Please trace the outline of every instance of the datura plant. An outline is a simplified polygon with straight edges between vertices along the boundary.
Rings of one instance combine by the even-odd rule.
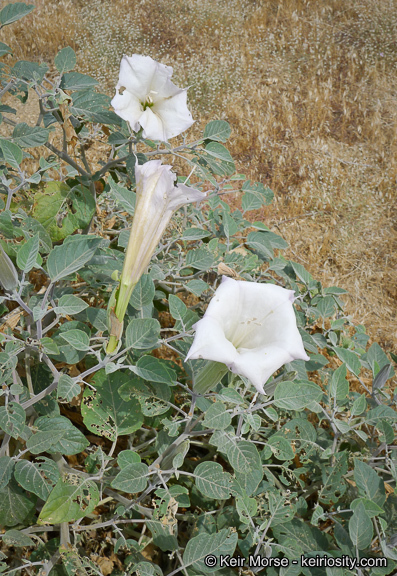
[[[300,264],[288,258],[286,241],[271,230],[266,207],[274,198],[271,189],[238,173],[226,145],[232,131],[226,120],[212,119],[201,132],[187,108],[187,91],[171,83],[171,68],[142,55],[124,56],[114,99],[98,91],[96,80],[75,70],[77,56],[70,47],[62,48],[50,65],[13,59],[12,48],[0,42],[0,123],[0,396],[0,570],[1,574],[197,576],[265,573],[270,576],[381,576],[397,572],[397,483],[395,355],[388,355],[344,314],[343,288],[322,285]],[[35,8],[18,1],[0,9],[0,27],[11,26]],[[24,123],[24,104],[34,99],[39,115]],[[21,36],[27,19],[18,23]]]

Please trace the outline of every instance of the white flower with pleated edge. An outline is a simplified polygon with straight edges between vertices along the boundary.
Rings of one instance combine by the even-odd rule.
[[[144,138],[167,142],[169,138],[179,135],[190,127],[194,122],[187,106],[187,89],[181,89],[174,85],[170,79],[173,72],[172,68],[155,61],[151,57],[134,54],[130,57],[124,55],[121,61],[119,79],[116,89],[116,94],[111,103],[117,115],[129,123],[133,131],[137,132],[142,126]]]
[[[296,359],[309,360],[309,356],[305,352],[302,339],[298,330],[293,305],[295,299],[294,292],[275,285],[244,281],[237,281],[224,276],[209,305],[202,319],[193,326],[196,331],[194,340],[185,361],[191,359],[205,359],[225,364],[230,371],[248,378],[259,392],[264,394],[264,385],[272,374],[285,364]]]

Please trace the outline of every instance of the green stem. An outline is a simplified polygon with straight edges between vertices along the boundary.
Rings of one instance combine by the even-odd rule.
[[[111,298],[108,311],[109,317],[109,322],[110,336],[106,351],[107,355],[114,354],[117,349],[123,329],[123,321],[132,293],[137,282],[125,282],[121,277],[118,289],[116,291],[114,297]]]

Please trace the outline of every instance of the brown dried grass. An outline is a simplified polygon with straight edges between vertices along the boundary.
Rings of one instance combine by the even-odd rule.
[[[226,118],[234,128],[230,147],[240,172],[273,188],[275,204],[249,217],[263,220],[291,243],[286,256],[301,263],[327,286],[336,285],[348,289],[347,310],[356,322],[364,324],[371,337],[387,349],[396,351],[397,243],[396,199],[397,151],[396,73],[397,65],[397,0],[325,0],[321,2],[302,0],[63,0],[56,2],[37,0],[35,12],[6,29],[1,40],[12,45],[15,57],[51,61],[60,47],[71,45],[78,53],[78,70],[95,75],[109,95],[114,92],[121,54],[143,53],[173,66],[178,85],[191,85],[190,102],[199,129],[212,118]]]

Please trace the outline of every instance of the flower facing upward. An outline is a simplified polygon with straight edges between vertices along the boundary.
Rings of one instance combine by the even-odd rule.
[[[136,133],[141,125],[143,129],[143,138],[165,141],[180,134],[190,127],[194,122],[187,106],[187,93],[185,89],[181,89],[174,85],[170,79],[173,71],[171,67],[158,63],[149,57],[136,54],[130,57],[123,55],[120,67],[119,79],[116,89],[116,94],[111,103],[116,113],[127,122]]]
[[[304,349],[303,342],[298,330],[293,306],[294,292],[275,285],[233,280],[224,276],[209,305],[203,318],[194,325],[196,334],[186,359],[205,359],[225,364],[232,372],[248,378],[259,392],[264,393],[264,385],[272,374],[286,363],[296,359],[310,360]]]

